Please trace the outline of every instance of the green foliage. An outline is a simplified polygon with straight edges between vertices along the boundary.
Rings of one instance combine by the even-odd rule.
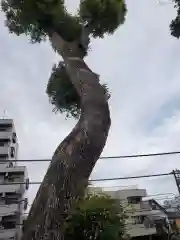
[[[175,4],[174,6],[177,10],[177,15],[175,19],[173,20],[172,21],[170,25],[171,35],[177,38],[179,38],[180,36],[180,0],[173,0],[174,4]]]
[[[124,23],[126,12],[126,8],[125,4],[123,0],[81,0],[80,4],[79,13],[80,18],[82,19],[83,23],[87,22],[91,30],[91,34],[95,37],[103,37],[105,33],[110,34],[112,34],[117,29],[120,24]]]
[[[69,219],[67,223],[67,227],[66,231],[65,240],[73,239],[84,240],[88,239],[95,240],[119,240],[124,239],[126,234],[125,229],[125,224],[126,216],[120,202],[105,195],[94,195],[90,194],[82,200],[80,200],[76,210]]]
[[[76,118],[78,118],[80,113],[80,98],[71,82],[64,66],[61,63],[57,66],[53,67],[51,76],[50,76],[46,91],[49,97],[51,104],[55,106],[54,107],[53,111],[56,112],[59,110],[62,113],[66,112],[67,117],[72,116]]]
[[[80,114],[81,110],[81,107],[80,98],[75,88],[71,82],[69,77],[66,71],[65,67],[61,61],[58,66],[55,65],[52,70],[52,72],[48,82],[46,92],[52,105],[54,106],[53,111],[55,112],[66,113],[66,117],[71,117],[78,118]],[[107,86],[104,83],[103,87],[104,87],[105,94],[107,94],[108,99],[110,96]]]
[[[41,42],[39,41],[45,40],[47,35],[50,36],[53,31],[57,31],[65,40],[70,41],[80,35],[81,28],[78,17],[70,15],[66,10],[63,0],[2,0],[1,3],[2,9],[6,16],[6,24],[9,29],[10,33],[14,33],[17,35],[24,34],[29,35],[32,43]],[[63,30],[66,29],[66,31]]]
[[[70,41],[75,40],[81,34],[82,26],[86,22],[90,23],[91,34],[95,37],[102,37],[106,33],[113,33],[119,25],[123,23],[126,11],[125,5],[123,0],[83,0],[81,1],[79,10],[77,15],[73,16],[68,13],[65,7],[63,0],[2,0],[1,3],[2,9],[6,16],[6,24],[9,29],[10,33],[15,33],[16,35],[25,34],[31,37],[30,38],[32,43],[39,42],[46,39],[46,36],[50,36],[53,31],[57,31],[65,40]]]

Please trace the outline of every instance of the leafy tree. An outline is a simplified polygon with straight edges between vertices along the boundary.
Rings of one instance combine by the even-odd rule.
[[[175,7],[177,11],[177,15],[175,19],[173,20],[172,21],[170,25],[171,34],[175,37],[178,38],[180,37],[180,0],[173,0],[174,4],[174,8]]]
[[[51,240],[60,240],[64,239],[66,220],[76,204],[78,200],[83,194],[88,183],[88,179],[105,145],[111,123],[108,102],[109,94],[106,86],[102,86],[99,82],[99,76],[92,71],[87,65],[84,60],[90,47],[90,41],[91,37],[99,37],[103,38],[106,34],[111,34],[117,29],[119,25],[124,23],[126,11],[124,0],[81,0],[76,14],[72,15],[68,13],[63,0],[2,0],[1,5],[6,18],[5,24],[11,33],[18,35],[24,34],[28,36],[31,43],[37,43],[49,39],[53,49],[61,55],[63,60],[58,66],[53,68],[47,87],[47,93],[55,109],[61,112],[66,112],[67,116],[79,117],[78,123],[72,131],[57,148],[54,154],[50,165],[34,201],[27,220],[27,227],[22,240],[38,240],[42,239]]]
[[[67,228],[65,238],[65,240],[73,239],[84,240],[90,240],[88,239],[97,240],[119,240],[127,238],[126,230],[126,226],[125,222],[127,217],[125,210],[120,203],[120,202],[105,195],[89,194],[84,199],[80,200],[74,212],[67,222]]]

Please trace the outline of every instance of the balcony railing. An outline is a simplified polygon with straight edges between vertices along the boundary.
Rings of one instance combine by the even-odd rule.
[[[16,228],[14,229],[0,229],[0,240],[7,240],[11,239],[17,235],[17,233],[18,229]]]
[[[9,146],[7,145],[3,146],[0,146],[0,155],[7,155],[8,157],[9,153]]]
[[[4,216],[13,215],[11,214],[15,213],[19,211],[19,204],[18,203],[16,204],[6,205],[0,206],[0,216]]]
[[[0,185],[0,193],[13,192],[15,192],[23,194],[25,191],[25,184],[18,184],[20,183],[14,184],[14,182],[11,186],[10,184],[6,185],[6,182],[4,185]]]
[[[0,129],[0,139],[10,139],[12,136],[12,132],[10,131],[1,131]]]

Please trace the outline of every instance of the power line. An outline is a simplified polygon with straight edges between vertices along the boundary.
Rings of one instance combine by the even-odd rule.
[[[134,158],[147,157],[160,156],[171,155],[175,155],[180,154],[180,151],[172,151],[168,152],[164,152],[154,153],[140,154],[124,155],[108,156],[98,158],[100,159],[117,159]],[[19,159],[21,160],[9,160],[12,162],[49,162],[52,160],[50,159],[25,159],[27,160],[23,159]],[[0,160],[0,162],[7,162],[7,160]]]
[[[122,180],[131,179],[145,178],[154,177],[158,177],[171,175],[174,173],[170,172],[172,173],[168,173],[154,174],[144,175],[134,176],[124,177],[110,178],[94,179],[90,180],[91,182],[106,181]]]
[[[180,154],[180,151],[173,151],[169,152],[162,152],[156,153],[140,154],[126,155],[114,156],[104,157],[100,157],[100,159],[109,159],[124,158],[132,158],[145,157],[158,156],[171,155],[175,155]]]
[[[93,179],[88,180],[91,182],[110,181],[119,180],[136,179],[142,178],[159,177],[173,175],[173,174],[171,171],[170,173],[166,173],[154,174],[145,175],[133,176],[125,177],[109,178]],[[27,183],[25,182],[8,182],[6,183],[0,183],[0,187],[2,185],[13,185],[24,184],[26,185]],[[43,182],[41,181],[31,181],[33,182],[29,182],[30,186],[31,184],[34,185],[40,184]]]

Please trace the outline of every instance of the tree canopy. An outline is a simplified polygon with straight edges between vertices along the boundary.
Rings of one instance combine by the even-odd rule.
[[[18,35],[23,34],[23,33],[30,36],[32,42],[39,42],[45,39],[45,37],[51,35],[52,31],[57,31],[65,40],[70,41],[74,40],[80,34],[82,27],[86,24],[90,24],[91,34],[95,37],[103,37],[107,33],[112,34],[117,28],[124,20],[126,10],[124,2],[121,0],[80,0],[79,8],[75,16],[68,13],[63,0],[1,0],[2,9],[5,13],[6,17],[6,24],[10,31]]]
[[[80,200],[78,204],[76,209],[67,222],[67,227],[66,231],[65,240],[73,239],[84,240],[90,240],[88,239],[95,240],[121,240],[127,237],[126,230],[126,225],[125,223],[127,216],[119,200],[113,199],[106,195],[88,194],[84,199]]]
[[[177,11],[177,15],[174,20],[173,19],[170,25],[171,34],[175,37],[178,38],[180,37],[180,0],[173,0],[174,4],[174,7]]]
[[[18,35],[24,34],[28,36],[31,43],[35,43],[43,41],[51,37],[52,32],[57,32],[63,39],[70,42],[79,39],[79,45],[81,45],[81,39],[82,31],[86,28],[90,37],[96,38],[103,38],[107,34],[113,34],[120,24],[124,23],[126,12],[126,6],[123,0],[81,0],[77,11],[75,15],[72,15],[67,11],[64,0],[2,0],[1,5],[6,17],[5,23],[11,33]],[[48,82],[46,92],[53,107],[53,111],[63,113],[65,112],[67,117],[71,116],[78,118],[81,111],[81,105],[80,98],[75,88],[71,82],[66,71],[66,69],[61,61],[57,66],[53,66],[51,75]],[[87,55],[89,47],[90,39],[86,47],[82,46],[83,50],[83,58]],[[107,86],[103,85],[105,93],[110,97]]]

